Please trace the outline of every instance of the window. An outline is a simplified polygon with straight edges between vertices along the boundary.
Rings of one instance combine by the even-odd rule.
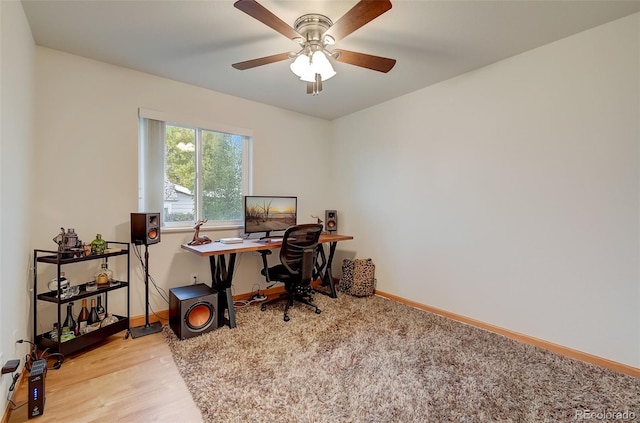
[[[198,219],[207,219],[206,226],[241,226],[243,222],[243,196],[250,193],[250,167],[251,137],[243,130],[236,131],[220,128],[215,125],[189,124],[168,119],[160,120],[142,116],[140,120],[140,190],[139,207],[143,212],[160,210],[164,227],[192,227]],[[146,112],[155,116],[158,112]]]

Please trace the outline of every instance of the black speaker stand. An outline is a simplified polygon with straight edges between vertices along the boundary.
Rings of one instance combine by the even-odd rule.
[[[132,328],[129,329],[133,338],[136,338],[160,332],[162,329],[162,324],[159,322],[149,323],[149,275],[148,260],[149,262],[148,244],[145,243],[145,264],[144,262],[145,273],[145,325]]]

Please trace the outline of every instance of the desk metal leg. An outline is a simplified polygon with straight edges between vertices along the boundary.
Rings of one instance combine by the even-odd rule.
[[[227,267],[225,255],[220,255],[210,256],[210,262],[212,281],[212,288],[218,292],[218,328],[226,324],[231,328],[236,328],[235,311],[232,296],[231,289],[236,257],[235,253],[229,254],[229,263]],[[225,309],[227,312],[228,318],[225,317]]]
[[[318,258],[319,262],[316,263],[316,271],[322,281],[321,286],[329,286],[330,292],[326,292],[319,290],[315,291],[329,296],[332,298],[337,298],[337,294],[332,274],[332,264],[337,244],[337,242],[329,242],[329,254],[328,259],[326,258],[323,245],[321,244],[318,245]]]

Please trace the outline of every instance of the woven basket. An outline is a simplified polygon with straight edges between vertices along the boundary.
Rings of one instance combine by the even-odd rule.
[[[368,259],[344,259],[342,267],[342,277],[340,281],[339,288],[341,291],[353,296],[362,297],[374,295],[376,286],[375,271],[375,265],[369,257]]]

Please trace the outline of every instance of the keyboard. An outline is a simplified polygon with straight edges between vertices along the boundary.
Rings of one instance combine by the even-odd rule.
[[[283,237],[270,237],[268,238],[263,238],[255,241],[255,242],[264,244],[273,243],[280,243],[283,241]]]

